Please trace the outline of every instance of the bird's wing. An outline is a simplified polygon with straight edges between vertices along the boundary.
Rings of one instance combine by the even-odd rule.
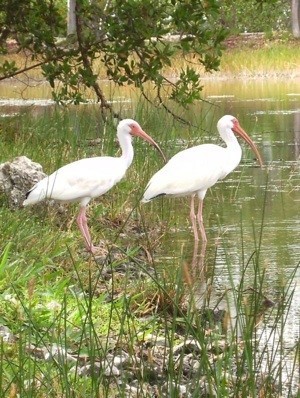
[[[225,177],[226,174],[223,167],[224,155],[224,148],[210,144],[206,144],[184,150],[175,155],[167,164],[152,177],[147,187],[144,197],[144,202],[156,196],[165,194],[167,195],[182,196],[206,190],[213,185],[220,179]]]
[[[102,195],[106,192],[122,178],[126,172],[126,168],[119,158],[109,157],[97,157],[82,159],[66,165],[62,167],[48,177],[45,178],[35,185],[30,192],[24,204],[33,204],[46,198],[50,199],[54,199],[62,201],[75,201],[87,197],[91,198]]]

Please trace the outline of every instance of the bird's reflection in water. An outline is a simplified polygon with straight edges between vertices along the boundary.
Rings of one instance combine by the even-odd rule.
[[[194,245],[193,254],[191,265],[194,271],[197,272],[203,273],[205,268],[205,259],[207,246],[207,242],[202,242],[199,246],[199,241],[194,241]]]
[[[185,281],[188,287],[186,290],[186,299],[197,313],[201,315],[201,319],[207,327],[218,326],[223,333],[227,333],[228,329],[233,327],[233,322],[231,310],[228,306],[228,301],[227,290],[220,292],[215,283],[215,265],[216,251],[220,243],[218,240],[212,244],[195,241],[194,245],[190,248],[190,255],[189,260],[185,261],[183,265],[183,273]]]
[[[186,257],[182,264],[182,270],[184,279],[187,286],[186,294],[188,295],[195,308],[199,308],[203,306],[203,302],[207,301],[205,298],[207,294],[208,282],[210,279],[207,274],[206,259],[206,254],[207,244],[198,241],[194,241],[192,246],[188,248],[189,257]],[[199,303],[200,296],[202,304]]]
[[[207,243],[205,242],[193,241],[193,245],[186,248],[186,252],[182,254],[184,259],[183,265],[185,269],[184,273],[188,272],[190,274],[191,278],[195,283],[199,282],[199,278],[201,279],[205,277],[206,263],[206,257]]]

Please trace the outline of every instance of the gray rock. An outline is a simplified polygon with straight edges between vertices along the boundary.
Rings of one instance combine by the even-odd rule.
[[[66,349],[62,347],[55,344],[53,344],[45,353],[45,359],[46,361],[53,360],[57,360],[58,362],[71,363],[69,362],[73,363],[76,362],[76,358],[69,354]]]
[[[175,382],[171,382],[172,386],[172,396],[175,396],[179,398],[187,398],[191,396],[187,391],[187,387],[184,385],[176,384]],[[162,390],[167,393],[168,398],[170,395],[171,397],[170,390],[171,387],[169,382],[168,384],[167,382],[162,386]]]
[[[16,158],[11,162],[7,162],[0,164],[0,194],[6,195],[8,199],[8,203],[10,207],[15,208],[22,207],[26,192],[30,189],[40,180],[46,176],[42,169],[41,165],[32,161],[24,155]]]
[[[104,368],[104,375],[108,377],[116,376],[120,376],[120,372],[118,368],[116,366],[112,365],[105,364],[106,366]]]
[[[123,365],[127,365],[131,363],[129,354],[124,351],[123,350],[120,354],[116,355],[113,356],[112,361],[113,365],[120,369],[121,368],[125,366]]]
[[[104,375],[107,377],[116,377],[120,376],[120,372],[116,366],[109,364],[106,362],[100,363],[102,362],[97,362],[92,365],[93,364],[88,364],[81,367],[77,368],[77,374],[80,376],[94,376],[100,373],[102,369]],[[71,370],[72,371],[76,370],[74,366]]]
[[[72,372],[77,371],[77,374],[80,376],[90,376],[99,374],[99,373],[101,369],[101,363],[97,362],[92,365],[90,364],[85,365],[81,367],[75,367],[77,366],[72,367],[70,371]]]
[[[11,343],[17,340],[16,339],[16,338],[7,326],[1,325],[0,326],[0,338],[5,342]]]
[[[173,348],[173,355],[175,356],[183,354],[187,354],[191,353],[200,354],[202,350],[198,341],[191,339],[192,340],[187,340],[184,342],[177,345]]]

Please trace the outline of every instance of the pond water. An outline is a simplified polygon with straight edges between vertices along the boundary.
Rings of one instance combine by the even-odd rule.
[[[215,126],[219,118],[225,114],[231,114],[237,117],[243,127],[258,145],[264,161],[264,166],[261,170],[253,159],[250,151],[243,144],[243,158],[239,167],[224,180],[208,191],[204,203],[204,222],[209,240],[204,252],[202,244],[195,248],[189,221],[189,199],[158,199],[143,209],[155,215],[156,211],[161,213],[162,203],[164,210],[160,218],[168,217],[169,227],[160,245],[160,249],[155,260],[157,264],[169,269],[181,267],[187,264],[199,281],[199,306],[201,306],[201,291],[210,279],[212,287],[211,297],[218,302],[221,293],[238,284],[243,274],[245,288],[253,286],[253,278],[254,272],[250,257],[259,252],[259,263],[264,272],[263,294],[273,302],[279,301],[282,287],[288,284],[290,276],[295,272],[290,292],[293,296],[285,323],[283,336],[279,337],[274,334],[272,337],[282,339],[281,344],[289,350],[299,344],[300,318],[300,217],[300,81],[290,80],[262,80],[238,81],[221,79],[205,82],[204,96],[208,103],[200,108],[195,106],[190,117],[202,112],[202,128],[204,132],[199,140],[196,133],[193,137],[172,141],[167,149],[169,157],[181,149],[179,148],[207,142],[221,143]],[[13,89],[2,85],[0,89],[0,116],[17,112],[21,106],[30,104],[30,96],[33,92],[21,93],[25,101],[20,101],[20,89],[17,84]],[[40,90],[34,88],[34,97],[40,99],[32,102],[38,118],[40,107],[49,105],[49,93],[43,85]],[[271,339],[264,324],[262,343]],[[268,327],[272,328],[272,316],[268,320]],[[234,319],[234,307],[228,309]],[[10,102],[7,97],[19,99]],[[249,262],[247,272],[243,273]]]

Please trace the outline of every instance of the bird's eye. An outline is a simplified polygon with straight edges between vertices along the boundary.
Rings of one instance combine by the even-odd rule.
[[[136,131],[137,127],[135,124],[132,124],[128,127],[130,127],[130,134],[135,134],[135,129]]]

